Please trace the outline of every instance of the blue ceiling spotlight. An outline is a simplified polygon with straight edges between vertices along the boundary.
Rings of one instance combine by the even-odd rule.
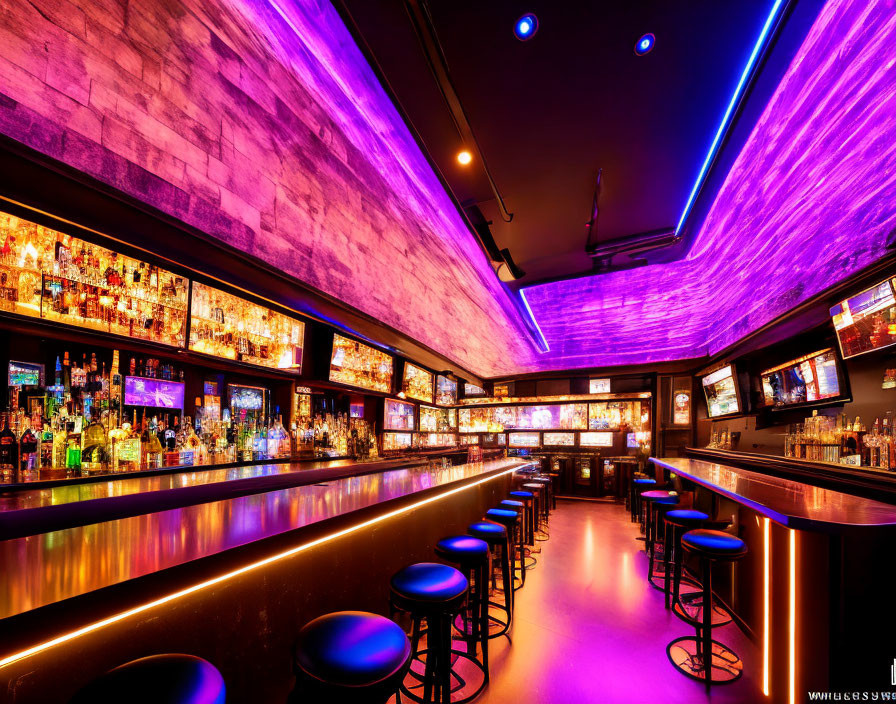
[[[531,13],[526,13],[517,20],[514,26],[514,35],[521,41],[526,41],[532,38],[536,33],[538,29],[538,21],[536,16]]]
[[[634,49],[635,54],[639,56],[645,55],[653,49],[655,44],[655,37],[653,33],[647,33],[638,39]]]

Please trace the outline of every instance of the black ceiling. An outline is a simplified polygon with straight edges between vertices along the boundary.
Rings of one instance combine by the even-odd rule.
[[[341,8],[374,58],[398,102],[460,204],[478,203],[500,248],[507,247],[527,275],[520,284],[587,271],[592,264],[583,249],[597,170],[603,170],[598,239],[605,240],[676,226],[724,112],[773,4],[773,0],[650,0],[635,2],[517,2],[510,0],[428,0],[428,6],[456,88],[495,181],[514,219],[503,223],[480,163],[461,168],[454,159],[463,142],[424,56],[404,0],[341,0]],[[539,18],[539,32],[528,42],[517,41],[512,30],[517,17],[533,11]],[[647,31],[656,34],[653,52],[639,58],[633,51],[637,39]]]

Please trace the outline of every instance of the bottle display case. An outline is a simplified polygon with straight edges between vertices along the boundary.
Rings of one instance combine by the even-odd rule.
[[[527,406],[503,406],[462,408],[457,411],[460,432],[483,432],[494,433],[512,429],[581,430],[587,429],[588,409],[587,404],[574,404],[567,404]]]
[[[385,432],[383,435],[383,451],[397,451],[411,448],[413,443],[413,438],[412,433],[392,432]]]
[[[393,357],[375,348],[335,333],[334,338],[329,373],[330,381],[388,394],[392,389],[393,367]]]
[[[385,399],[384,408],[384,430],[403,431],[411,431],[415,430],[415,407],[413,404],[391,399]]]
[[[121,336],[146,340],[160,344],[183,347],[186,331],[188,280],[164,269],[5,213],[0,214],[0,310]]]
[[[430,432],[445,433],[457,430],[456,413],[456,409],[442,408],[421,405],[419,411],[419,428],[421,432]]]
[[[457,382],[443,375],[436,376],[436,405],[448,406],[457,404]]]
[[[419,447],[424,448],[452,447],[458,445],[458,436],[453,433],[429,433],[423,432],[418,434],[417,441]]]
[[[428,403],[433,403],[433,394],[434,374],[407,361],[404,366],[404,372],[402,386],[402,390],[406,395],[409,398]]]
[[[304,322],[198,282],[193,282],[191,300],[189,350],[263,367],[301,372],[304,335]]]
[[[649,404],[638,401],[609,401],[589,404],[588,417],[588,430],[623,430],[640,431],[649,427],[650,422],[649,413]]]

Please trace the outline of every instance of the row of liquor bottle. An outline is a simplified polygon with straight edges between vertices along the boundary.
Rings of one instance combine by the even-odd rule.
[[[834,416],[823,416],[814,411],[812,416],[805,419],[804,423],[791,425],[785,435],[785,456],[793,458],[896,470],[896,442],[893,413],[888,411],[881,417],[876,417],[869,430],[859,416],[852,420],[844,413]]]
[[[320,416],[301,420],[286,428],[281,417],[192,422],[188,415],[181,424],[179,414],[138,415],[137,411],[119,426],[111,423],[112,415],[106,411],[88,421],[82,416],[71,416],[64,412],[44,420],[37,420],[20,410],[4,412],[0,427],[0,483],[35,481],[44,478],[40,470],[52,470],[53,476],[85,476],[133,471],[170,466],[187,466],[301,457],[307,455],[352,457],[364,459],[377,457],[376,436],[364,419],[347,419],[345,414]]]

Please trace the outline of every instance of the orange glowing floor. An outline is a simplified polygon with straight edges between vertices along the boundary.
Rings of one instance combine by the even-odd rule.
[[[551,518],[550,540],[542,544],[537,567],[528,573],[526,587],[519,592],[511,644],[505,638],[491,642],[491,684],[476,704],[584,704],[590,702],[605,704],[693,704],[703,702],[763,702],[760,690],[759,652],[734,624],[718,629],[712,636],[733,648],[745,662],[745,675],[736,683],[714,687],[707,697],[702,685],[676,672],[668,661],[665,648],[669,641],[693,631],[664,608],[662,593],[646,584],[647,560],[624,507],[606,503],[561,501]]]

